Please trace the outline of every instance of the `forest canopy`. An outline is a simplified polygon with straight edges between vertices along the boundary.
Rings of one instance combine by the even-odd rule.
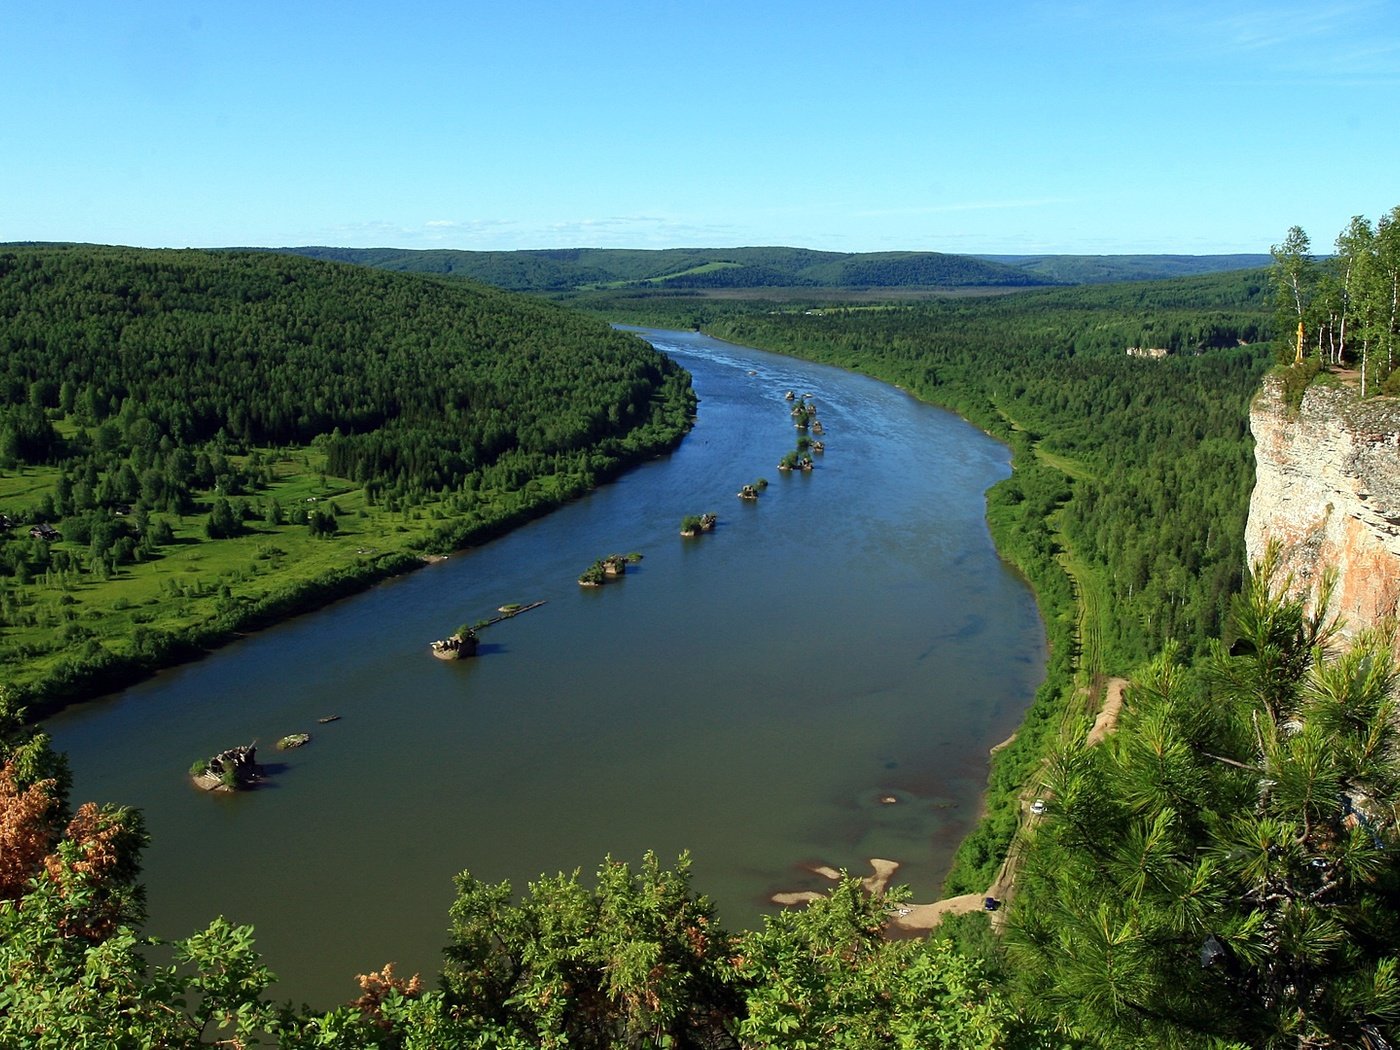
[[[997,860],[1013,823],[1025,849],[1007,954],[975,914],[934,940],[886,941],[881,926],[904,895],[869,895],[851,878],[808,908],[772,916],[758,931],[726,932],[690,881],[689,861],[604,862],[590,884],[577,873],[540,878],[525,895],[460,874],[439,987],[385,970],[360,977],[362,997],[329,1013],[273,1007],[250,930],[221,920],[175,944],[168,970],[146,960],[137,869],[143,829],[127,810],[69,806],[67,771],[0,688],[0,826],[13,864],[0,880],[1,1043],[196,1046],[221,1037],[291,1046],[1389,1046],[1400,1012],[1394,944],[1397,755],[1394,652],[1378,636],[1341,655],[1330,631],[1263,571],[1244,581],[1242,530],[1250,470],[1245,408],[1272,353],[1268,274],[1263,270],[1174,281],[857,309],[648,301],[649,316],[870,373],[955,409],[1012,444],[1017,473],[989,494],[989,517],[1002,550],[1032,577],[1048,621],[1057,709],[1042,696],[993,770],[988,820],[966,849]],[[165,513],[184,528],[194,507],[212,544],[254,528],[285,537],[269,459],[287,445],[363,487],[364,510],[441,495],[438,511],[476,513],[484,494],[608,460],[679,434],[684,376],[633,339],[544,306],[436,278],[405,278],[268,255],[34,249],[0,254],[0,318],[6,319],[0,452],[12,471],[53,478],[43,497],[69,539],[6,540],[5,552],[65,551],[80,530],[95,574],[131,493],[146,525],[141,542],[158,558]],[[1072,672],[1127,669],[1163,650],[1127,687],[1119,734],[1090,747],[1073,736]],[[329,500],[299,523],[320,537],[357,526]],[[64,569],[50,568],[45,585],[60,604],[74,595]],[[22,554],[0,594],[6,604],[33,570]],[[963,864],[968,889],[988,885],[977,860]],[[202,340],[200,304],[221,303]],[[1044,795],[1023,824],[1021,791]],[[85,625],[56,603],[65,633]]]
[[[325,435],[331,473],[388,487],[413,483],[434,491],[454,486],[473,470],[491,465],[506,452],[546,456],[569,453],[624,435],[645,418],[652,395],[677,369],[636,339],[543,303],[457,282],[399,276],[278,255],[70,248],[0,252],[0,412],[0,463],[49,463],[84,451],[84,442],[63,442],[39,412],[88,428],[93,450],[137,457],[143,470],[155,454],[216,441],[236,447],[308,443]]]
[[[0,249],[0,670],[29,697],[83,691],[103,672],[156,667],[247,628],[407,568],[426,552],[442,553],[577,496],[625,465],[673,446],[689,427],[695,402],[688,374],[635,336],[538,300],[445,278],[389,273],[283,255],[72,246]],[[182,576],[170,564],[176,552],[199,573]]]

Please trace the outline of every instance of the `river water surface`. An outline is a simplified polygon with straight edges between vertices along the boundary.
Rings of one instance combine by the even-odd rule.
[[[758,924],[774,891],[822,887],[811,863],[866,870],[870,857],[894,858],[918,900],[932,900],[958,841],[977,818],[989,747],[1013,732],[1044,672],[1044,635],[1029,589],[996,555],[984,522],[984,489],[1009,473],[1007,450],[958,418],[867,378],[687,333],[648,331],[645,337],[692,372],[700,403],[697,425],[678,450],[499,540],[256,635],[121,693],[56,715],[46,726],[73,763],[75,797],[140,806],[153,838],[143,860],[152,934],[186,936],[219,914],[256,926],[259,947],[280,981],[275,994],[327,1007],[359,993],[352,976],[395,960],[399,973],[438,971],[457,871],[523,888],[540,873],[594,869],[606,855],[635,862],[650,848],[666,863],[691,850],[695,888],[711,896],[728,927]],[[184,773],[194,759],[255,739],[272,773],[268,787],[233,797],[193,790]],[[781,474],[775,464],[796,441],[784,391],[814,396],[827,448],[810,474]],[[426,643],[511,601],[549,604],[484,630],[479,658],[452,664],[430,658]],[[596,591],[578,588],[575,577],[596,558],[617,550],[646,556],[622,579]],[[682,516],[717,512],[718,529],[691,541],[677,536]],[[309,746],[279,754],[271,743],[296,730],[314,734]],[[772,483],[756,504],[736,499],[738,487],[764,476]]]

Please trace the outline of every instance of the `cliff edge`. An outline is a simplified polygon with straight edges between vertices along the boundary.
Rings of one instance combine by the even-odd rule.
[[[1246,530],[1247,553],[1251,566],[1261,558],[1270,540],[1279,540],[1284,548],[1283,570],[1293,576],[1295,588],[1309,590],[1327,565],[1334,565],[1340,574],[1331,612],[1344,619],[1342,634],[1349,638],[1387,617],[1395,617],[1400,596],[1400,402],[1392,398],[1361,399],[1348,388],[1325,385],[1310,386],[1296,411],[1285,403],[1280,381],[1269,376],[1251,409],[1251,428],[1255,439],[1256,475]]]

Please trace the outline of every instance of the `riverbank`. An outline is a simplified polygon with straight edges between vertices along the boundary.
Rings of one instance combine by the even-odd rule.
[[[193,514],[172,522],[173,543],[157,557],[125,566],[107,580],[69,574],[54,582],[55,597],[32,600],[34,634],[61,624],[48,647],[12,628],[0,667],[33,721],[45,718],[68,706],[130,686],[158,672],[200,658],[234,640],[360,592],[455,552],[489,542],[606,484],[633,467],[675,450],[693,423],[694,394],[687,383],[684,405],[657,404],[650,419],[636,430],[650,436],[627,449],[594,450],[586,472],[562,472],[528,479],[514,489],[501,492],[444,495],[398,511],[373,503],[364,490],[323,474],[311,490],[303,466],[276,478],[265,499],[333,508],[338,524],[333,534],[311,538],[305,526],[249,521],[238,537],[214,540],[201,536],[203,518]],[[666,419],[686,419],[685,426],[666,425]]]
[[[981,818],[962,842],[942,886],[942,897],[979,893],[995,878],[1019,825],[1019,798],[1025,784],[1042,760],[1075,707],[1080,602],[1065,565],[1059,557],[1065,538],[1055,532],[1050,518],[1070,497],[1069,477],[1048,458],[1038,455],[1039,437],[1019,427],[991,401],[969,396],[965,389],[950,386],[910,389],[903,384],[904,375],[889,373],[876,358],[859,370],[957,415],[1011,449],[1011,476],[986,490],[986,521],[1000,557],[1024,578],[1034,594],[1046,630],[1048,653],[1046,676],[1016,734],[992,753]],[[807,356],[783,346],[759,346],[766,351],[831,364],[820,355]],[[740,338],[724,324],[703,325],[701,329],[717,338]]]
[[[1098,581],[1085,579],[1077,589],[1070,567],[1088,577],[1089,569],[1066,549],[1069,539],[1054,527],[1053,518],[1071,500],[1071,477],[1063,470],[1064,458],[1040,454],[1040,435],[1018,425],[996,401],[973,384],[961,383],[927,369],[918,371],[924,382],[910,382],[911,373],[892,357],[882,355],[860,356],[858,367],[848,360],[849,345],[841,352],[814,352],[815,343],[766,340],[739,314],[724,314],[711,318],[696,314],[694,330],[796,359],[841,367],[883,381],[923,401],[952,412],[1011,450],[1011,477],[988,488],[986,495],[986,521],[1000,557],[1023,577],[1033,592],[1046,630],[1049,656],[1044,680],[1016,733],[992,751],[981,816],[975,828],[963,839],[942,886],[943,897],[978,893],[994,878],[1013,841],[1019,821],[1019,797],[1026,782],[1079,707],[1075,698],[1083,689],[1079,639],[1085,617],[1080,592],[1099,593]],[[628,323],[648,324],[645,309],[628,319]],[[660,324],[677,321],[662,310]]]
[[[1070,477],[1064,470],[1064,458],[1041,454],[1040,436],[1020,426],[992,400],[979,398],[958,386],[908,387],[903,376],[875,359],[853,371],[871,376],[927,403],[952,412],[1011,450],[1011,476],[986,491],[986,522],[1001,560],[1021,575],[1033,593],[1046,631],[1048,654],[1045,677],[1016,732],[991,750],[989,771],[978,823],[960,844],[942,886],[941,897],[980,895],[998,877],[1019,827],[1025,786],[1054,743],[1081,710],[1077,698],[1084,690],[1079,640],[1084,618],[1082,603],[1069,567],[1088,573],[1066,549],[1068,539],[1053,526],[1053,517],[1071,498]],[[779,345],[764,346],[749,333],[739,334],[720,322],[696,325],[697,331],[798,359],[847,368],[844,363]]]
[[[923,936],[938,926],[946,916],[987,910],[995,929],[1003,924],[1007,907],[1014,896],[1023,850],[1021,835],[1043,815],[1046,805],[1052,802],[1038,792],[1033,782],[1023,789],[1018,798],[1018,827],[994,877],[984,890],[944,897],[929,903],[901,903],[888,918],[886,929],[889,936]],[[1105,683],[1093,722],[1084,738],[1089,747],[1099,744],[1117,728],[1127,679],[1113,678]],[[898,861],[872,857],[869,862],[873,873],[862,878],[862,885],[872,894],[885,893],[901,866]],[[778,892],[771,896],[771,903],[786,907],[804,905],[825,895],[811,890]],[[835,883],[843,879],[844,873],[828,865],[814,865],[809,870]],[[1008,740],[991,749],[993,756],[1012,742]]]

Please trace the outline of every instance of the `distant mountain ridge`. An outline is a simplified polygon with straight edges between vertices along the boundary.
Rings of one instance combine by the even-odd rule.
[[[1160,279],[1266,266],[1271,262],[1269,255],[958,255],[935,252],[844,253],[785,247],[638,249],[583,248],[506,251],[484,251],[306,246],[270,250],[397,271],[433,273],[463,277],[509,290],[561,294],[585,289],[644,287],[695,290],[754,288],[871,289],[1010,288]]]
[[[566,292],[584,289],[659,286],[677,289],[712,289],[768,287],[805,288],[886,288],[1031,287],[1061,282],[1011,266],[971,257],[930,252],[841,253],[782,247],[754,247],[719,249],[567,249],[500,251],[369,249],[312,246],[275,249],[280,252],[398,271],[421,272],[460,276],[513,291]]]
[[[1137,280],[1155,280],[1241,269],[1250,269],[1270,266],[1273,260],[1269,254],[1179,255],[1160,254],[1156,255],[977,255],[973,258],[1008,266],[1043,278],[1050,283],[1090,284]]]
[[[500,251],[303,246],[299,247],[232,247],[221,250],[280,253],[395,271],[457,276],[511,291],[558,294],[601,289],[673,289],[679,291],[770,288],[797,289],[1006,289],[1164,279],[1270,266],[1272,259],[1268,254],[1185,255],[961,255],[919,251],[846,253],[787,247],[633,249],[580,248]]]

